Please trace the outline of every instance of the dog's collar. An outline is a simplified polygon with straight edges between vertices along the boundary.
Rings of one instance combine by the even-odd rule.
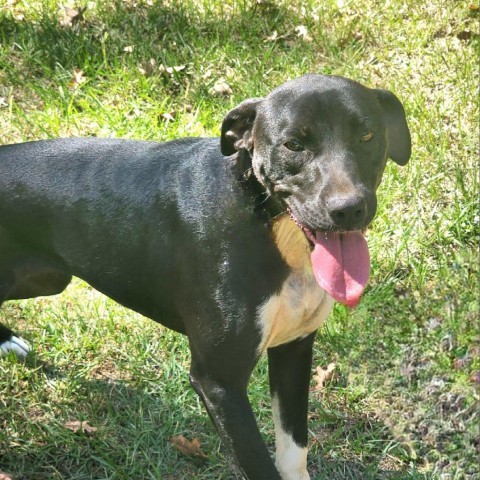
[[[262,218],[265,223],[270,223],[271,220],[282,214],[287,212],[287,207],[273,195],[265,187],[257,178],[254,172],[252,164],[252,157],[250,153],[245,150],[240,150],[235,157],[235,164],[238,174],[238,180],[250,195],[252,199],[253,211]]]

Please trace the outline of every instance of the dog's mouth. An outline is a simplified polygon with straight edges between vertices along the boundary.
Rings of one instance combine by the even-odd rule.
[[[358,230],[345,232],[323,231],[315,231],[307,227],[298,221],[290,210],[290,217],[299,227],[312,245],[311,260],[314,275],[320,287],[336,300],[350,307],[357,305],[368,281],[370,270],[370,259],[368,247],[362,231]]]

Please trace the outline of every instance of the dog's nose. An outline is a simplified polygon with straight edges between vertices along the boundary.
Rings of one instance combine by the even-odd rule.
[[[363,223],[365,219],[367,211],[366,199],[360,195],[352,195],[350,196],[335,196],[327,201],[327,210],[331,218],[337,227],[348,230],[349,229],[360,228],[364,227]]]

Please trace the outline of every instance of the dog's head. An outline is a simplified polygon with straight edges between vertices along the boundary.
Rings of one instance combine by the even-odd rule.
[[[410,136],[402,105],[395,95],[385,90],[367,88],[354,81],[340,77],[309,74],[283,84],[266,97],[246,100],[228,113],[222,124],[221,145],[222,153],[227,156],[238,152],[249,155],[256,178],[269,194],[282,202],[315,247],[324,236],[338,234],[345,244],[347,237],[344,233],[363,231],[373,219],[377,206],[376,194],[388,157],[401,166],[409,160],[411,149]]]
[[[251,153],[253,169],[256,177],[270,195],[280,197],[299,223],[311,231],[346,231],[363,229],[370,223],[376,213],[376,190],[380,183],[387,157],[402,165],[406,164],[410,156],[410,137],[402,104],[393,94],[385,90],[370,89],[348,79],[332,76],[307,75],[281,85],[265,98],[248,99],[227,114],[222,125],[221,147],[223,155],[230,155],[243,149]]]

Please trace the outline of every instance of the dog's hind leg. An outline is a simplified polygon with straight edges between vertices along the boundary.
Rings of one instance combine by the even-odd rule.
[[[1,324],[0,325],[0,356],[6,355],[10,352],[12,352],[19,358],[25,358],[30,350],[30,346],[25,340],[20,337],[16,336],[13,331]]]
[[[24,358],[29,353],[30,348],[27,342],[14,334],[14,332],[7,327],[0,323],[0,356],[8,354],[9,352],[13,352],[18,358]],[[0,305],[7,297],[8,293],[14,285],[14,277],[13,272],[5,272],[0,273]]]
[[[276,439],[276,464],[284,480],[310,480],[307,470],[307,419],[309,386],[311,373],[312,357],[312,350],[315,332],[302,339],[272,348],[268,350],[270,388],[271,392]]]
[[[58,261],[46,256],[34,255],[15,245],[7,244],[4,235],[0,246],[0,305],[7,300],[25,299],[56,294],[62,292],[71,281],[71,276]],[[0,323],[0,356],[12,351],[20,358],[25,357],[30,349],[28,343],[20,337],[14,334],[12,330]]]

